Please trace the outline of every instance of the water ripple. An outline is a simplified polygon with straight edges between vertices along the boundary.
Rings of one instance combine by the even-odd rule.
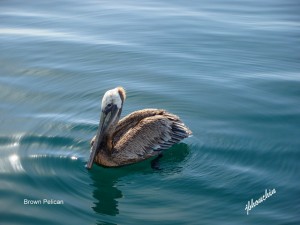
[[[48,29],[44,29],[24,28],[19,29],[21,28],[16,29],[12,28],[0,28],[0,34],[3,35],[13,36],[14,38],[21,37],[43,38],[47,40],[52,40],[66,42],[73,42],[82,44],[95,45],[106,45],[127,46],[131,44],[129,43],[118,41],[109,40],[98,36],[96,37],[89,36],[81,34],[77,34],[73,32],[65,32]]]

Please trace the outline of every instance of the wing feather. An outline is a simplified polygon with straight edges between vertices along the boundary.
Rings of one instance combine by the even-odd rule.
[[[192,132],[186,127],[178,117],[165,111],[162,113],[151,115],[149,117],[143,118],[139,121],[134,121],[135,125],[130,127],[126,132],[122,131],[122,135],[123,136],[119,135],[118,139],[115,143],[113,155],[113,158],[120,161],[116,163],[128,164],[139,161],[143,160],[150,157],[159,154],[163,150],[170,148],[174,144],[189,136]],[[121,124],[125,124],[124,120]]]

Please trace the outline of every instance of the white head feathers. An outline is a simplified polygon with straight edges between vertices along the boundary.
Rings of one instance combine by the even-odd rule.
[[[117,105],[118,108],[120,109],[124,100],[126,95],[125,96],[125,91],[122,87],[118,87],[113,89],[112,89],[106,92],[103,97],[102,102],[102,109],[104,109],[108,104],[112,104]]]

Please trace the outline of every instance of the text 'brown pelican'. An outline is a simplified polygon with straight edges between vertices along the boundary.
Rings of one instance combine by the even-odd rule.
[[[121,87],[116,88],[108,91],[104,94],[102,101],[99,126],[96,135],[91,142],[91,151],[90,158],[86,167],[90,170],[94,162],[99,165],[107,167],[116,167],[135,163],[160,154],[164,150],[169,148],[174,144],[191,135],[192,133],[177,116],[161,109],[145,109],[133,112],[119,121],[122,109],[126,96],[125,90]]]

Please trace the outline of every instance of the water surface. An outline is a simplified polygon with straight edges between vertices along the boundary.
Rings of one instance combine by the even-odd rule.
[[[77,1],[71,0],[43,2],[45,1],[24,1],[1,1],[0,7],[0,224],[204,224],[299,224],[300,195],[298,174],[299,170],[300,82],[300,41],[299,4],[294,0],[240,1],[111,1]],[[151,170],[149,160],[135,165],[114,169],[95,167],[90,172],[83,168],[89,156],[89,142],[97,130],[101,99],[105,91],[121,85],[128,91],[122,115],[144,108],[163,108],[178,115],[193,132],[193,136],[168,150],[161,161],[161,171]],[[259,199],[266,189],[277,189],[275,194],[246,214],[245,207],[248,201]],[[63,199],[64,205],[24,205],[24,199],[45,199]]]

